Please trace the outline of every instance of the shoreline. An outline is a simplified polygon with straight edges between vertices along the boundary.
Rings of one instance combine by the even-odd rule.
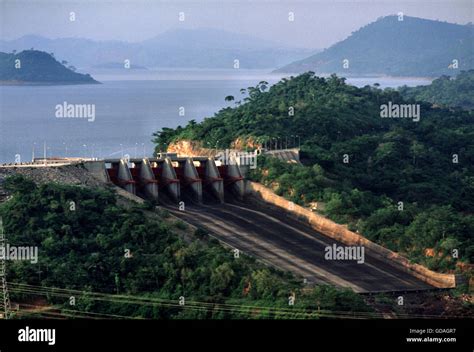
[[[90,82],[74,81],[69,81],[71,82],[65,81],[46,81],[42,82],[30,81],[15,81],[17,80],[7,81],[3,80],[1,81],[0,82],[0,86],[47,86],[70,85],[79,85],[98,84],[102,84],[101,82],[97,81]]]
[[[347,79],[383,79],[404,80],[424,80],[431,81],[435,79],[439,78],[439,76],[397,76],[382,74],[352,74],[332,73],[315,73],[315,76],[320,77],[329,77],[333,74],[335,74],[339,77],[343,77]],[[309,72],[310,70],[307,71],[298,73],[281,73],[281,74],[289,75],[284,77],[297,76],[305,72]],[[275,73],[275,75],[280,74],[280,73]]]

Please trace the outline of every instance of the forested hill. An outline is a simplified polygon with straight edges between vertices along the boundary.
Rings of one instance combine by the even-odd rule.
[[[426,86],[410,87],[404,86],[399,89],[400,93],[405,97],[430,102],[436,104],[453,107],[460,107],[466,109],[474,109],[474,70],[470,70],[468,71],[462,71],[459,75],[454,78],[447,76],[443,76],[433,81],[432,84]]]
[[[34,50],[26,50],[16,54],[0,53],[0,81],[3,83],[12,83],[16,82],[23,83],[68,84],[99,83],[87,74],[82,74],[74,72],[75,68],[72,66],[66,67],[55,59],[53,55],[45,52]]]
[[[315,77],[313,73],[306,73],[297,77],[280,81],[268,90],[266,82],[243,91],[245,98],[237,103],[234,108],[226,108],[201,123],[191,121],[187,126],[163,130],[155,134],[157,150],[174,140],[189,139],[202,141],[205,146],[226,148],[237,138],[246,138],[258,142],[278,138],[282,141],[297,135],[300,139],[304,166],[281,164],[275,160],[259,158],[260,167],[253,177],[266,184],[278,185],[277,191],[297,203],[307,205],[313,201],[324,202],[326,215],[341,223],[347,223],[368,237],[394,250],[405,253],[413,259],[436,267],[441,266],[452,267],[455,262],[443,256],[425,258],[425,249],[442,246],[447,254],[452,246],[459,246],[463,260],[473,260],[474,250],[472,235],[474,228],[474,113],[467,111],[460,111],[432,107],[431,103],[419,103],[421,119],[411,118],[381,118],[381,107],[386,104],[407,104],[396,89],[381,90],[370,86],[359,88],[346,84],[343,78],[333,76],[326,78]]]
[[[11,261],[8,266],[9,284],[22,285],[22,290],[12,290],[12,300],[38,304],[38,288],[43,295],[52,287],[73,290],[77,305],[72,306],[54,289],[44,298],[55,312],[78,318],[88,313],[96,317],[162,319],[278,319],[318,318],[313,313],[318,307],[338,312],[371,312],[362,297],[348,290],[342,290],[327,286],[319,286],[311,290],[303,287],[302,281],[289,274],[269,268],[244,255],[236,261],[231,251],[221,246],[202,230],[197,230],[193,235],[186,224],[173,218],[166,211],[152,212],[153,204],[124,207],[112,190],[55,184],[37,184],[18,175],[4,180],[3,186],[11,195],[10,201],[0,204],[0,215],[3,219],[9,245],[38,246],[38,263],[34,267],[23,261]],[[293,310],[288,309],[288,295],[293,292],[299,296]],[[186,307],[176,304],[182,296],[186,297]],[[72,211],[69,205],[72,198],[78,206]],[[131,257],[124,256],[124,250],[132,253]],[[41,268],[41,276],[36,268]],[[237,309],[228,309],[231,305]]]
[[[345,75],[378,74],[397,76],[423,76],[438,77],[444,74],[453,75],[453,69],[449,67],[456,59],[458,68],[462,70],[474,69],[474,28],[473,24],[461,25],[406,16],[400,22],[398,16],[387,16],[365,26],[354,32],[346,39],[335,44],[322,52],[283,67],[277,71],[282,72],[299,73],[311,70],[320,73],[341,73]],[[345,67],[343,60],[348,60]]]

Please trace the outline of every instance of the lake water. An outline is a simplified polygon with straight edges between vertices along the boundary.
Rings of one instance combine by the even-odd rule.
[[[45,145],[48,157],[56,156],[105,157],[119,157],[127,153],[132,157],[136,156],[151,155],[153,150],[152,133],[164,127],[174,127],[185,124],[192,119],[198,121],[211,116],[220,109],[229,105],[223,99],[228,95],[241,96],[239,89],[254,86],[263,79],[273,85],[282,77],[261,71],[232,71],[218,70],[212,71],[184,70],[179,72],[173,71],[149,71],[135,72],[125,75],[112,72],[92,72],[92,76],[104,84],[97,85],[53,86],[0,86],[0,162],[14,162],[16,156],[20,156],[22,161],[31,161],[34,152],[36,157],[42,157]],[[85,118],[56,118],[56,106],[65,102],[72,104],[93,104],[95,108],[95,118],[92,122]],[[411,86],[429,84],[429,80],[413,78],[354,78],[346,81],[357,86],[378,83],[383,87],[397,87],[405,84]],[[184,107],[184,117],[179,114],[180,107]]]

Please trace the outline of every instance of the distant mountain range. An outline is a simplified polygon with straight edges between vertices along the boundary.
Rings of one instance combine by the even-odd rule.
[[[148,68],[214,68],[221,69],[234,67],[234,60],[239,60],[239,67],[245,69],[254,69],[275,68],[315,53],[317,50],[286,47],[275,43],[250,36],[215,29],[206,28],[202,29],[186,29],[170,30],[151,39],[136,43],[132,43],[120,41],[97,41],[80,38],[68,38],[50,39],[34,35],[29,35],[10,41],[0,41],[0,51],[7,52],[24,50],[32,48],[53,53],[62,60],[66,60],[78,67],[85,69],[113,63],[122,63],[126,60],[130,60],[131,65],[144,66]]]
[[[4,53],[0,52],[0,84],[91,84],[100,83],[93,79],[89,74],[82,74],[74,72],[75,68],[73,66],[67,67],[62,63],[58,62],[53,56],[45,52],[34,50],[26,50],[17,54]]]
[[[468,70],[474,68],[474,28],[473,24],[461,25],[412,17],[404,16],[403,21],[399,21],[398,16],[387,16],[365,26],[354,32],[347,38],[316,54],[284,66],[275,72],[298,73],[309,71],[319,73],[337,73],[345,76],[358,75],[424,76],[434,77],[444,75],[454,75],[463,70]]]

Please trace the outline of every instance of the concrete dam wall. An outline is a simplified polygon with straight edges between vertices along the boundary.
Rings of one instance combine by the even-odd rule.
[[[95,172],[103,174],[113,183],[133,194],[139,194],[148,199],[159,200],[162,191],[174,201],[180,201],[184,195],[191,198],[198,203],[202,203],[204,190],[223,204],[226,190],[232,193],[239,199],[243,199],[245,192],[244,180],[238,165],[216,165],[214,158],[200,157],[172,157],[150,158],[124,160],[120,159],[113,159],[87,163],[90,169],[94,168]],[[97,164],[102,162],[103,168]]]

